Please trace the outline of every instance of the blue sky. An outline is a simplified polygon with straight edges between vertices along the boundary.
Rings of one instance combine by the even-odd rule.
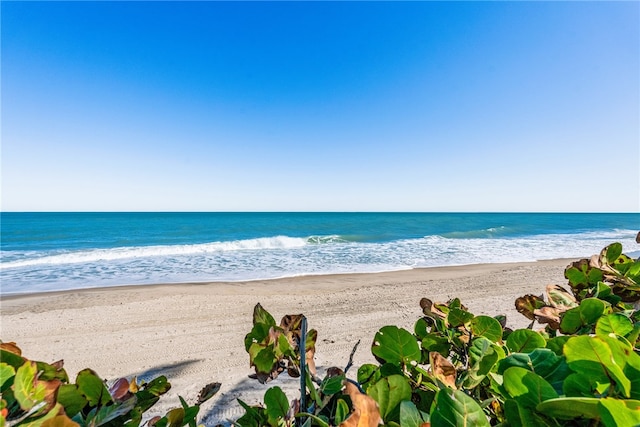
[[[2,2],[2,209],[8,211],[640,211],[640,4],[636,2],[315,2]]]

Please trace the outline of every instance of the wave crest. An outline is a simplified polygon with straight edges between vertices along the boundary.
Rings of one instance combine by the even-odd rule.
[[[0,266],[3,269],[25,267],[40,265],[55,265],[72,264],[102,261],[110,261],[133,258],[164,257],[171,256],[194,255],[230,251],[253,250],[286,249],[299,248],[308,244],[309,239],[285,236],[269,237],[248,239],[224,242],[215,242],[199,244],[185,245],[154,246],[138,247],[124,247],[108,249],[95,249],[61,253],[25,259],[3,262]]]

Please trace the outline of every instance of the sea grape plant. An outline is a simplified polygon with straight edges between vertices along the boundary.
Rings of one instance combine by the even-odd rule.
[[[282,318],[278,327],[272,315],[261,307],[258,303],[254,308],[253,315],[253,328],[246,336],[244,341],[245,349],[250,354],[250,365],[256,369],[254,377],[262,383],[268,382],[275,378],[286,369],[289,375],[293,377],[300,377],[300,371],[301,353],[299,344],[301,336],[303,315],[287,315]],[[305,355],[304,359],[311,375],[315,377],[315,364],[314,359],[317,331],[312,329],[306,334]]]
[[[621,245],[614,243],[589,260],[581,260],[569,265],[565,271],[569,289],[549,284],[542,296],[527,295],[516,300],[516,309],[532,321],[528,328],[513,330],[506,327],[506,316],[473,315],[456,297],[444,304],[424,298],[420,301],[423,316],[418,319],[412,332],[392,325],[381,328],[372,340],[371,351],[378,363],[359,366],[356,381],[348,379],[343,371],[337,368],[328,368],[326,377],[315,385],[310,376],[301,389],[301,398],[290,403],[280,388],[269,389],[265,395],[265,405],[249,406],[241,402],[247,413],[235,422],[241,426],[280,426],[294,424],[326,426],[377,426],[380,419],[385,425],[406,427],[439,426],[640,426],[640,287],[640,262],[622,254]],[[366,398],[373,399],[374,405],[359,404]],[[544,328],[534,330],[536,322]],[[311,402],[301,408],[300,401]]]
[[[129,380],[123,377],[108,385],[97,373],[90,369],[84,369],[77,374],[75,383],[71,383],[61,361],[50,364],[43,362],[30,360],[23,356],[20,348],[14,343],[2,343],[0,345],[0,391],[1,395],[0,412],[0,427],[8,426],[41,427],[117,427],[121,426],[136,427],[142,424],[143,416],[171,387],[165,376],[160,376],[148,382],[138,382],[136,378]],[[179,426],[196,427],[196,418],[201,404],[216,394],[220,387],[220,383],[211,383],[202,389],[195,405],[189,405],[180,397],[181,407],[171,410],[163,417],[158,416],[148,420],[145,425],[158,427]]]

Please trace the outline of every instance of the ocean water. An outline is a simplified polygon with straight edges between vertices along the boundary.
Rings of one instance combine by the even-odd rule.
[[[393,271],[423,267],[586,257],[598,252],[612,242],[622,242],[625,253],[637,256],[640,249],[634,238],[640,229],[640,213],[618,214],[492,213],[8,213],[1,213],[0,287],[2,295],[120,285],[218,281],[239,281],[316,274]]]

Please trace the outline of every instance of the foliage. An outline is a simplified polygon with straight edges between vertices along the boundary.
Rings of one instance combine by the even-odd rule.
[[[280,325],[276,326],[275,319],[258,303],[253,310],[253,328],[246,336],[244,341],[246,350],[250,356],[250,365],[255,368],[255,377],[262,383],[268,382],[275,378],[286,369],[290,376],[295,377],[300,376],[300,350],[298,344],[300,340],[303,315],[287,315],[282,318]],[[312,375],[315,375],[315,366],[313,357],[315,353],[315,342],[317,334],[316,330],[310,330],[306,338],[305,355],[306,364],[309,368]]]
[[[638,309],[640,298],[640,262],[622,254],[621,245],[614,243],[589,260],[580,260],[568,266],[565,272],[569,290],[556,285],[549,285],[542,296],[526,295],[516,300],[516,309],[532,321],[529,328],[514,330],[507,328],[504,316],[473,315],[457,298],[441,304],[424,298],[420,302],[423,316],[418,319],[412,332],[395,326],[385,326],[376,333],[370,349],[378,364],[365,364],[358,369],[356,382],[345,378],[347,374],[338,368],[330,368],[325,378],[314,383],[310,374],[302,372],[307,377],[300,398],[290,402],[278,387],[267,390],[263,405],[251,407],[241,402],[247,413],[235,422],[241,426],[274,426],[292,425],[296,419],[304,426],[377,426],[380,420],[390,426],[537,426],[640,426],[640,315]],[[253,342],[269,343],[276,348],[275,339],[268,340],[268,334],[263,334],[264,338]],[[273,318],[258,305],[259,318]],[[305,342],[287,341],[293,348],[305,346]],[[274,321],[268,320],[269,329],[277,332]],[[246,337],[255,336],[256,320],[254,312],[254,330]],[[251,364],[255,367],[255,358],[249,350]],[[544,328],[533,330],[536,323]]]
[[[141,425],[143,414],[148,410],[171,388],[166,377],[160,376],[148,382],[138,382],[135,377],[130,381],[122,377],[109,385],[90,369],[83,370],[77,374],[75,383],[71,383],[61,361],[51,364],[30,360],[23,356],[20,348],[13,343],[0,343],[0,391],[2,396],[0,410],[0,426],[51,427],[62,427],[97,426],[114,427],[121,426],[136,427]],[[201,404],[216,394],[220,387],[220,383],[212,383],[202,389],[195,405],[190,406],[180,397],[181,407],[171,410],[163,417],[153,417],[145,425],[160,427],[175,426],[196,426],[196,418]]]

